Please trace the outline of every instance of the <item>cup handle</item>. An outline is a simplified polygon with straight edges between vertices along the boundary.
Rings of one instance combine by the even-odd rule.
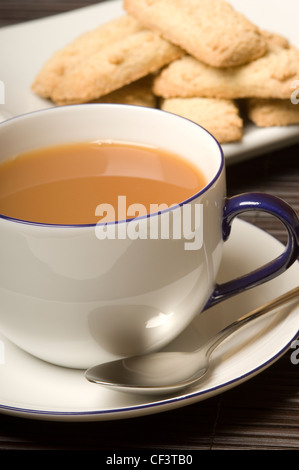
[[[226,241],[230,234],[232,221],[238,215],[245,212],[258,210],[266,212],[276,217],[283,223],[287,230],[288,234],[288,241],[284,252],[278,257],[272,261],[258,269],[248,274],[222,284],[216,284],[215,289],[206,304],[204,310],[232,296],[262,284],[276,277],[286,271],[296,260],[299,254],[299,220],[297,215],[293,209],[285,202],[277,197],[261,193],[246,193],[226,199],[223,214],[222,231],[223,229],[223,240]]]

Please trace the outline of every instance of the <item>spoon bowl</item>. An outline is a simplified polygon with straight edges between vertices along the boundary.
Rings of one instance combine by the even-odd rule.
[[[192,352],[158,352],[145,355],[135,356],[98,365],[90,368],[85,372],[85,376],[88,381],[121,391],[151,394],[166,394],[177,392],[198,381],[205,375],[209,368],[209,360],[212,353],[221,343],[238,330],[259,317],[281,312],[285,316],[299,301],[299,287],[292,290],[245,315],[223,329],[200,348]]]

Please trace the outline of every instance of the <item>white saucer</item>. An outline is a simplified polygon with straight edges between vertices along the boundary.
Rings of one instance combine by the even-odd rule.
[[[41,361],[25,353],[0,335],[0,412],[33,419],[72,421],[97,421],[129,418],[156,413],[177,408],[209,398],[241,383],[259,373],[284,354],[298,335],[299,317],[299,306],[283,318],[277,315],[267,319],[259,319],[253,326],[247,327],[216,350],[213,356],[211,370],[205,377],[192,388],[173,396],[162,398],[118,392],[87,382],[81,371],[62,368]],[[296,262],[286,273],[274,280],[229,300],[198,316],[182,335],[169,345],[168,349],[193,349],[227,324],[250,310],[298,285],[299,273],[299,263]],[[279,255],[283,248],[279,242],[268,234],[246,222],[235,219],[230,239],[225,245],[224,256],[219,281],[226,280],[249,271]]]
[[[52,102],[39,97],[31,91],[31,85],[36,75],[48,58],[56,51],[84,32],[95,28],[123,14],[122,0],[112,0],[44,18],[10,26],[0,28],[0,43],[8,45],[0,49],[1,79],[5,87],[5,102],[1,105],[1,92],[0,95],[0,121],[9,117],[53,106]],[[299,141],[299,125],[294,125],[281,127],[259,128],[252,124],[246,122],[243,139],[239,142],[224,144],[223,149],[227,164],[233,163],[260,155],[272,149],[278,149],[292,144]],[[266,14],[260,4],[260,0],[230,0],[233,6],[257,25],[263,29],[280,33],[290,40],[292,44],[299,47],[298,24],[299,5],[297,0],[271,0],[271,7]],[[59,32],[53,36],[53,31]],[[293,90],[290,89],[290,98]]]

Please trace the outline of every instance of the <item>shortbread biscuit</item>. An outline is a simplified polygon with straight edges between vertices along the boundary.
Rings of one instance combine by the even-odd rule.
[[[203,127],[207,130],[217,139],[219,143],[226,143],[241,140],[243,135],[243,121],[239,114],[239,110],[235,103],[231,100],[227,100],[203,98],[174,98],[170,99],[162,100],[160,106],[162,110],[179,115],[195,122]]]
[[[107,95],[103,96],[93,102],[102,103],[114,103],[125,104],[155,108],[157,104],[157,100],[156,96],[152,93],[152,88],[153,76],[147,76],[136,81],[112,92]]]
[[[288,39],[281,35],[275,32],[264,30],[260,31],[262,35],[267,42],[268,45],[277,46],[284,48],[289,48],[290,46]]]
[[[147,28],[159,33],[166,39],[179,46],[195,58],[215,67],[223,67],[234,66],[249,62],[263,55],[267,49],[267,44],[257,27],[253,24],[224,0],[124,0],[124,7],[129,14],[134,17]]]
[[[162,38],[154,32],[145,30],[131,35],[104,48],[98,52],[89,56],[79,64],[64,75],[50,97],[57,105],[81,103],[96,99],[158,70],[165,65],[182,56],[184,53],[179,47],[175,46]]]
[[[185,56],[178,60],[173,62],[160,73],[155,80],[153,89],[155,94],[164,98],[177,97],[209,97],[229,99],[246,98],[271,98],[286,99],[290,98],[293,81],[299,79],[299,51],[293,47],[285,48],[277,46],[269,46],[268,52],[262,57],[248,64],[242,66],[223,69],[219,69],[208,66],[190,56]]]
[[[259,127],[287,126],[293,124],[299,124],[299,104],[293,104],[290,99],[288,100],[257,99],[253,98],[248,100],[247,101],[246,106],[248,118]]]
[[[53,91],[64,74],[89,56],[106,46],[116,41],[118,41],[132,34],[144,29],[135,19],[126,14],[95,29],[82,34],[69,44],[56,52],[45,64],[36,77],[32,86],[32,90],[39,95],[45,98],[50,98]]]

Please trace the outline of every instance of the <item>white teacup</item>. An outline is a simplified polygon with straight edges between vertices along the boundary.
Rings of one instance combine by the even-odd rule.
[[[202,191],[168,211],[151,215],[134,221],[140,229],[138,237],[124,236],[120,239],[109,237],[109,230],[114,230],[116,224],[110,224],[105,238],[102,226],[69,226],[31,223],[0,216],[0,329],[4,335],[21,348],[39,358],[65,367],[84,368],[120,357],[148,352],[160,348],[179,334],[200,311],[232,295],[271,279],[286,270],[298,257],[298,219],[294,211],[282,201],[274,197],[260,194],[248,194],[226,199],[225,165],[221,147],[209,133],[191,121],[155,109],[111,104],[89,104],[54,108],[13,118],[0,124],[0,161],[30,150],[65,143],[96,140],[122,141],[153,145],[176,153],[196,164],[207,178],[208,184]],[[223,244],[230,232],[231,221],[240,212],[257,209],[268,211],[284,222],[289,234],[288,244],[281,257],[256,272],[220,286],[215,286],[215,281],[221,261]],[[152,238],[148,231],[150,224],[158,220],[169,222],[169,212],[180,214],[182,224],[184,211],[188,207],[196,215],[195,208],[202,208],[194,218],[195,225],[185,236]],[[122,221],[117,224],[128,234],[129,221]]]

